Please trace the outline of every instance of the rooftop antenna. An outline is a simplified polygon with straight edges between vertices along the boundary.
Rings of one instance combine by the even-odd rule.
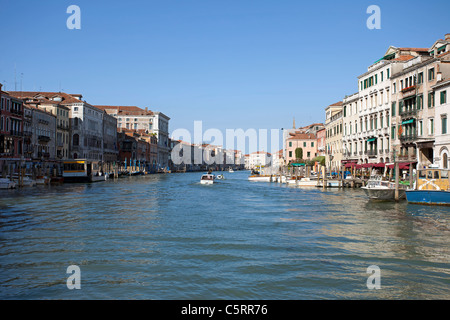
[[[21,73],[21,77],[20,90],[22,93],[23,89],[23,73]]]

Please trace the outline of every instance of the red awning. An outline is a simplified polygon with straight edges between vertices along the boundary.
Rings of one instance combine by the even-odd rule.
[[[410,163],[399,163],[399,169],[409,169]],[[392,169],[394,168],[394,164],[391,164],[387,165],[387,168]]]

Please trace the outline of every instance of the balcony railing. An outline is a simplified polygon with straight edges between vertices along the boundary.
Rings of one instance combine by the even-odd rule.
[[[412,117],[417,116],[418,109],[408,109],[406,110],[401,110],[399,113],[401,117]]]
[[[15,130],[10,130],[10,134],[13,136],[15,136],[19,137],[23,136],[23,132]]]
[[[14,109],[10,109],[10,111],[12,114],[20,116],[23,115],[23,111],[21,110]]]
[[[371,157],[377,156],[377,150],[367,150],[367,154],[370,158]]]
[[[417,134],[409,134],[407,135],[403,135],[400,137],[400,141],[402,142],[406,142],[413,141],[417,140]]]
[[[69,126],[62,125],[58,124],[57,127],[58,129],[63,130],[69,130]]]
[[[416,85],[412,85],[412,86],[407,87],[401,90],[402,93],[408,92],[416,89]]]
[[[42,135],[39,135],[38,138],[39,141],[42,142],[48,142],[52,139],[50,137]]]
[[[399,155],[398,158],[398,160],[403,161],[416,161],[417,159],[416,155]]]

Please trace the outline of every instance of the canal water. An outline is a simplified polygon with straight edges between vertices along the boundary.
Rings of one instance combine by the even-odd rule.
[[[450,299],[450,208],[368,201],[362,190],[302,189],[274,183],[248,182],[248,172],[225,173],[225,179],[212,186],[199,185],[201,173],[172,174],[132,177],[92,184],[66,184],[61,186],[37,187],[19,190],[0,190],[0,299],[160,299],[164,300],[225,299],[297,300],[306,299]],[[81,271],[81,290],[69,290],[66,284],[68,276],[67,267],[77,265]],[[370,290],[367,285],[369,266],[379,266],[380,289]]]

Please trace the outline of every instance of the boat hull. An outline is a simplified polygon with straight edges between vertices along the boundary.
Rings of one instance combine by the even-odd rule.
[[[252,177],[252,176],[248,178],[249,181],[260,182],[269,182],[271,181],[271,177],[270,176],[264,177],[266,176],[260,177],[261,176],[256,176]]]
[[[368,197],[373,200],[395,200],[395,189],[382,189],[372,188],[362,187],[362,188]],[[405,190],[399,189],[399,200],[404,199],[406,198],[406,194]]]
[[[406,193],[407,202],[415,204],[433,205],[437,205],[450,206],[450,192],[446,191],[438,190],[407,190]]]
[[[16,187],[16,183],[15,182],[8,179],[0,179],[0,189],[14,189]]]

